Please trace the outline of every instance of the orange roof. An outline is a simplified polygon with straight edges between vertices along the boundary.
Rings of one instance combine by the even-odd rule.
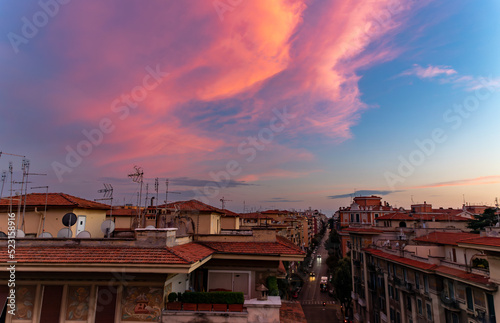
[[[138,210],[134,208],[113,208],[112,212],[112,216],[136,216]],[[110,215],[110,210],[109,210],[105,213],[108,215]]]
[[[460,241],[460,243],[464,243],[471,244],[489,246],[496,247],[500,247],[500,237],[477,237],[473,239],[468,239]]]
[[[66,246],[62,247],[41,247],[33,246],[16,248],[16,260],[18,264],[23,263],[94,263],[151,264],[189,264],[205,258],[207,256],[207,248],[200,245],[181,248],[176,247],[172,248],[148,248],[126,247],[111,247],[107,246],[99,247]],[[9,260],[6,250],[8,248],[2,247],[6,252],[1,251],[0,262],[5,262]],[[196,257],[196,250],[203,251]]]
[[[461,240],[474,238],[478,238],[480,236],[477,234],[461,232],[446,232],[436,231],[424,236],[419,237],[414,239],[414,241],[418,242],[431,243],[445,245],[457,245],[457,242]]]
[[[395,212],[397,213],[391,213],[375,218],[375,220],[395,220],[399,221],[404,220],[419,220],[411,216],[407,213]]]
[[[249,254],[272,255],[304,255],[304,252],[294,244],[287,239],[279,236],[277,236],[277,242],[228,242],[208,241],[198,242],[214,250],[218,253],[233,254]]]
[[[47,206],[68,207],[76,208],[97,209],[108,209],[111,207],[108,205],[88,200],[63,193],[48,193],[47,195],[44,193],[32,193],[26,195],[26,206],[45,206],[47,198]],[[0,199],[0,207],[6,206],[10,206],[10,197]],[[13,204],[16,205],[18,204],[18,200],[24,196],[13,196]]]
[[[350,233],[369,234],[376,234],[383,233],[384,231],[371,228],[365,228],[359,227],[361,228],[355,227],[349,227],[342,230],[342,231]]]
[[[260,213],[242,213],[244,214],[239,214],[239,217],[243,219],[274,219],[271,217],[269,217]]]
[[[489,282],[489,277],[467,272],[462,270],[445,266],[440,266],[435,269],[436,273],[441,274],[452,276],[465,280],[470,281],[477,283],[484,284],[488,284]]]
[[[431,270],[437,267],[437,265],[427,263],[415,260],[402,257],[388,253],[385,252],[381,250],[369,248],[365,248],[367,249],[362,249],[365,251],[375,256],[376,256],[399,263],[405,265],[425,270]]]

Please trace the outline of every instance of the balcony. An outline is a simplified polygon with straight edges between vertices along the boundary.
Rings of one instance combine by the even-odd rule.
[[[366,307],[366,302],[364,298],[359,297],[358,300],[358,304],[363,307]]]
[[[459,312],[460,311],[460,307],[458,301],[453,298],[450,298],[444,291],[440,293],[441,306],[451,311]]]
[[[353,291],[351,291],[351,297],[353,300],[357,300],[357,295],[358,297],[357,293],[356,293]]]

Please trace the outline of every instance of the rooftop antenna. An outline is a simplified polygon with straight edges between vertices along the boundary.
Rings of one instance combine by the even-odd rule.
[[[141,184],[140,185],[140,190],[138,200],[137,210],[138,226],[139,228],[141,225],[141,217],[142,219],[141,213],[141,209],[140,211],[142,200],[142,193],[143,179],[143,175],[144,175],[142,167],[135,165],[134,168],[135,169],[135,173],[129,174],[128,177],[132,178],[133,182]]]
[[[41,236],[43,237],[45,233],[44,227],[45,223],[46,215],[48,200],[48,190],[49,186],[39,186],[35,187],[31,187],[31,189],[36,189],[45,188],[46,190],[46,196],[45,203],[44,214],[42,222],[42,231]]]
[[[0,200],[2,199],[4,186],[7,175],[7,171],[3,171],[1,176],[2,186],[0,193]]]
[[[25,215],[27,199],[27,193],[28,185],[26,184],[31,183],[28,180],[29,175],[38,175],[45,176],[48,174],[33,173],[29,173],[29,160],[27,160],[26,177],[26,181],[25,185],[26,185],[25,189],[24,202],[22,218],[22,228],[24,231],[25,227]]]
[[[9,209],[9,213],[12,213],[12,206],[13,190],[12,185],[13,187],[13,164],[10,160],[9,162],[9,166],[10,178],[10,198]]]
[[[155,212],[157,216],[158,205],[158,201],[159,185],[159,179],[157,176],[155,179],[155,185],[154,183],[155,187],[156,196],[155,207]]]
[[[243,204],[243,213],[247,212],[246,211],[246,204],[244,199]]]
[[[109,218],[111,219],[112,217],[112,213],[113,193],[113,188],[111,184],[104,183],[104,189],[102,189],[98,190],[98,193],[102,193],[103,194],[103,198],[98,199],[94,199],[94,201],[107,200],[111,201],[110,202],[110,214]],[[107,234],[107,238],[109,238],[109,235],[110,231],[108,231]]]
[[[413,195],[411,195],[411,199],[412,205],[415,204],[413,199]]]
[[[169,180],[168,177],[165,181],[166,187],[166,193],[165,204],[165,208],[166,210],[166,206],[168,203],[169,186]],[[179,192],[169,192],[172,194],[182,194]]]
[[[220,199],[221,204],[223,211],[225,208],[225,202],[229,201],[233,201],[232,200],[228,200],[223,197]]]
[[[496,208],[495,211],[497,214],[497,225],[499,225],[500,227],[500,214],[498,213],[499,207],[498,197],[496,197],[495,200],[495,204]]]

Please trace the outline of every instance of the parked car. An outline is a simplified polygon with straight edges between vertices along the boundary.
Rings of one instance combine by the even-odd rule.
[[[314,272],[310,272],[309,276],[310,274],[310,277],[315,277],[315,273]]]
[[[321,255],[319,253],[317,256],[318,259],[321,259]]]

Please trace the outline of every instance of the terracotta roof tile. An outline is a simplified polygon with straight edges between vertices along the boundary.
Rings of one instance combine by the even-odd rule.
[[[478,237],[471,239],[467,239],[459,241],[461,243],[473,244],[478,245],[491,246],[496,247],[500,247],[500,237]]]
[[[419,237],[414,239],[414,241],[418,242],[431,243],[445,245],[457,245],[457,242],[461,240],[474,238],[478,238],[480,236],[477,234],[468,233],[460,232],[444,232],[436,231],[424,236]]]
[[[344,229],[341,231],[352,233],[358,233],[363,234],[361,233],[374,234],[382,233],[385,231],[375,229],[373,228],[361,228],[353,227],[349,227]]]
[[[139,264],[189,264],[188,261],[178,256],[166,248],[146,248],[124,247],[42,247],[31,246],[29,247],[20,247],[16,248],[16,263],[100,263],[104,264],[108,263]],[[0,249],[0,262],[4,262],[8,261],[8,255],[5,247]]]
[[[425,270],[431,270],[437,267],[437,265],[427,263],[416,260],[406,258],[391,254],[377,249],[367,248],[363,250],[365,251],[375,256],[376,256],[390,260],[401,264],[406,265]]]
[[[47,206],[73,207],[76,208],[101,209],[108,209],[111,207],[108,205],[88,200],[63,193],[47,193]],[[26,206],[45,206],[46,202],[46,193],[32,193],[26,195]],[[10,205],[10,197],[0,199],[0,207]],[[17,205],[17,201],[21,196],[13,196],[13,203]]]
[[[459,269],[452,268],[445,266],[440,266],[435,269],[436,273],[441,274],[443,274],[453,276],[464,280],[471,281],[477,283],[484,284],[488,284],[489,282],[489,277],[467,272]]]
[[[277,236],[277,242],[228,242],[208,241],[198,242],[214,250],[218,253],[235,254],[249,254],[272,255],[304,255],[304,252],[294,244],[285,238]]]

